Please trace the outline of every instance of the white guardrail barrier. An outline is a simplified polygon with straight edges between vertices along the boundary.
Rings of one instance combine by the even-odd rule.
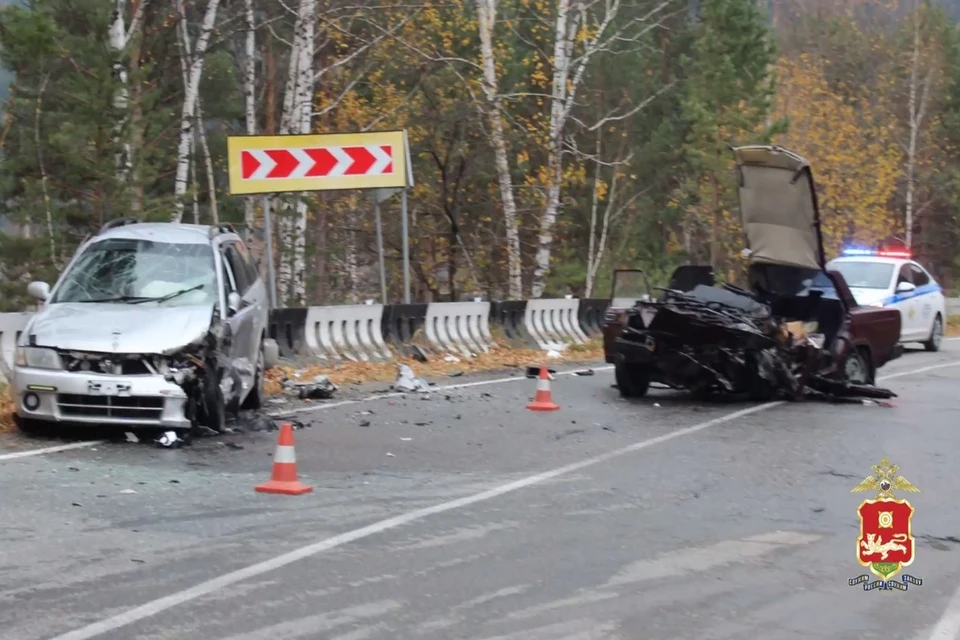
[[[314,355],[322,359],[364,361],[392,359],[392,355],[383,338],[381,324],[383,313],[383,304],[371,305],[346,305],[308,308],[305,326],[305,344]]]
[[[429,303],[424,324],[425,335],[431,346],[440,351],[462,354],[468,356],[483,352],[488,352],[495,344],[489,329],[490,302],[444,302],[442,303]]]
[[[587,338],[580,327],[578,318],[579,300],[570,298],[562,299],[536,299],[527,301],[525,316],[525,328],[537,343],[539,347],[545,350],[562,350],[571,344],[582,344],[587,342]]]
[[[11,371],[14,364],[16,345],[22,331],[33,314],[32,312],[21,312],[19,313],[0,313],[0,355],[2,355],[2,366],[0,366],[0,382],[6,382],[5,371]]]

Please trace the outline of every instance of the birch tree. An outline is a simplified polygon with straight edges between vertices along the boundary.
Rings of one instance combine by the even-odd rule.
[[[496,20],[498,0],[476,0],[481,53],[483,80],[482,84],[485,100],[483,111],[488,121],[490,142],[494,151],[496,172],[501,195],[504,220],[506,228],[508,271],[508,299],[518,300],[523,298],[522,283],[522,269],[519,230],[516,201],[514,195],[503,116],[503,100],[500,92],[493,47],[494,27]]]
[[[313,67],[316,8],[316,0],[300,0],[290,54],[290,61],[281,117],[280,134],[296,134],[309,133],[311,128],[314,82]],[[307,203],[299,194],[295,199],[292,218],[289,203],[278,198],[279,207],[274,208],[281,213],[278,217],[279,245],[284,249],[279,266],[277,286],[279,299],[285,301],[289,299],[296,304],[305,304],[305,235],[307,215]]]
[[[552,63],[553,67],[550,98],[550,114],[547,146],[545,199],[540,219],[531,292],[533,298],[542,297],[549,271],[554,227],[560,211],[566,142],[565,135],[587,69],[599,52],[613,53],[625,47],[638,47],[643,35],[656,27],[674,4],[681,5],[680,0],[663,0],[641,15],[633,17],[620,15],[624,6],[620,0],[563,0],[557,0],[557,9],[553,27],[554,35]],[[608,123],[629,118],[645,106],[645,102],[623,112],[610,114],[590,128],[600,128]],[[582,42],[579,52],[577,45]]]
[[[180,133],[177,151],[177,160],[174,193],[174,211],[172,217],[172,222],[181,222],[183,216],[184,206],[183,198],[187,190],[188,177],[191,159],[191,139],[193,135],[193,124],[199,96],[199,88],[203,67],[203,61],[215,24],[220,0],[209,0],[195,48],[190,58],[189,73],[184,86],[184,97],[181,110]],[[183,0],[177,0],[177,8],[179,16],[185,16]]]
[[[603,162],[603,128],[597,128],[594,152],[594,177],[591,192],[591,203],[585,287],[583,296],[587,298],[592,297],[598,271],[604,259],[611,227],[646,190],[638,190],[621,202],[623,191],[622,182],[624,170],[628,168],[633,156],[632,152],[610,163]],[[608,167],[612,168],[609,184],[603,179],[603,170]],[[601,201],[605,201],[602,214],[599,210]]]
[[[913,30],[912,47],[908,87],[907,139],[904,149],[906,156],[906,190],[904,208],[905,237],[904,242],[906,249],[910,250],[912,246],[915,208],[915,197],[917,182],[918,145],[924,128],[928,101],[936,66],[928,64],[921,80],[922,51],[921,24],[922,15],[916,0],[911,18]]]
[[[256,96],[255,92],[256,78],[255,52],[256,36],[254,5],[253,0],[244,0],[245,35],[244,80],[243,89],[244,99],[245,127],[247,135],[256,135]],[[254,242],[255,216],[255,198],[250,196],[244,199],[244,217],[246,233],[246,240],[248,244]]]
[[[127,113],[129,106],[128,71],[123,59],[130,41],[139,31],[142,26],[148,0],[140,0],[135,3],[136,8],[128,31],[125,26],[126,0],[115,0],[109,34],[109,44],[114,57],[113,69],[119,84],[114,97],[114,106],[118,115],[118,119],[114,126],[115,141],[118,147],[116,158],[116,176],[119,183],[127,182],[133,165],[133,155],[132,146],[129,139],[123,139],[128,118]]]

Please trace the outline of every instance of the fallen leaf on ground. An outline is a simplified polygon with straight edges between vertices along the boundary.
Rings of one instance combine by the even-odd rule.
[[[13,398],[10,391],[10,387],[4,384],[0,384],[0,432],[5,432],[13,430],[14,426],[13,418],[14,406]]]

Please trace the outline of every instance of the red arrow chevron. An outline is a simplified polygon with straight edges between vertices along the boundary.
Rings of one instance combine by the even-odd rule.
[[[345,176],[388,175],[393,173],[392,145],[382,145],[368,146],[354,145],[345,147],[328,147],[273,149],[251,149],[241,151],[240,158],[242,179],[246,180],[316,178]]]
[[[259,167],[260,163],[252,154],[247,151],[243,151],[241,154],[241,158],[242,176],[244,180],[250,179],[253,174]]]
[[[281,178],[288,177],[300,164],[298,159],[288,151],[282,150],[267,150],[266,153],[277,164],[266,177],[269,178]]]
[[[319,148],[315,149],[303,149],[310,157],[314,163],[310,170],[306,173],[306,177],[322,177],[328,175],[338,163],[337,159],[325,148]]]
[[[376,160],[375,156],[363,146],[357,146],[355,147],[344,147],[343,151],[349,155],[353,160],[353,162],[344,174],[350,176],[361,175],[365,175],[370,168],[372,167]]]

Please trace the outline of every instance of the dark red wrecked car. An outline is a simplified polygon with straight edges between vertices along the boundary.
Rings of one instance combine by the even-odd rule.
[[[717,285],[710,267],[692,266],[678,268],[667,287],[654,289],[635,297],[636,286],[623,287],[625,282],[643,279],[636,270],[616,272],[612,303],[604,329],[605,359],[615,365],[617,385],[623,397],[642,397],[652,381],[703,395],[722,393],[757,399],[798,399],[809,394],[856,397],[894,397],[893,392],[873,386],[876,370],[899,355],[900,313],[891,309],[858,306],[839,272],[826,271],[819,215],[812,172],[806,160],[790,151],[770,145],[735,148],[740,189],[740,208],[750,254],[746,290],[729,284]]]

